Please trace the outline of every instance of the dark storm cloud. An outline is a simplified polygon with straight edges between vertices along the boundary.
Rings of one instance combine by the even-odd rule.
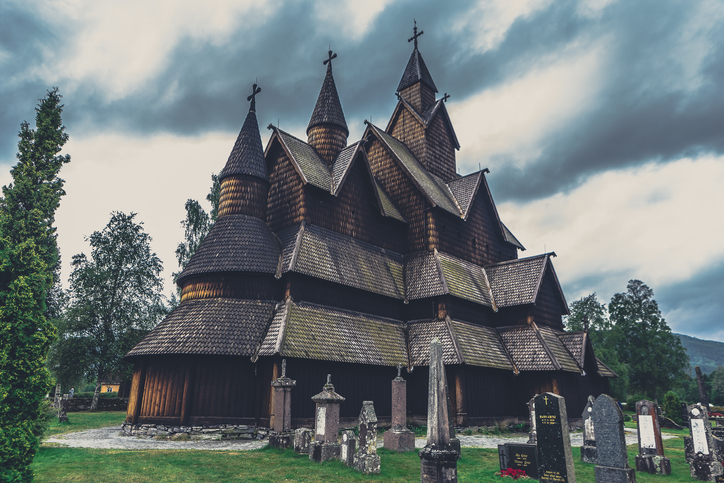
[[[724,153],[724,138],[719,127],[724,117],[724,36],[721,28],[708,32],[714,42],[697,74],[702,81],[690,87],[672,56],[681,43],[694,9],[686,2],[615,2],[595,17],[585,17],[573,2],[556,2],[515,20],[498,46],[484,52],[475,49],[475,26],[458,27],[469,14],[470,5],[459,1],[441,8],[439,2],[397,2],[387,6],[361,38],[353,39],[343,16],[337,29],[319,23],[311,3],[287,2],[269,17],[246,16],[243,26],[221,45],[187,37],[177,44],[164,69],[140,89],[117,100],[107,101],[103,86],[90,79],[79,79],[80,84],[66,95],[64,119],[71,135],[78,131],[86,135],[111,129],[136,135],[151,135],[162,132],[190,135],[216,130],[237,131],[243,119],[250,84],[257,78],[263,90],[257,104],[261,127],[273,121],[301,136],[313,108],[324,74],[323,60],[329,43],[339,56],[334,65],[335,78],[348,122],[358,123],[365,117],[384,127],[395,103],[394,91],[409,56],[412,16],[425,32],[419,47],[441,93],[448,92],[458,101],[519,78],[534,68],[543,68],[565,57],[575,45],[591,49],[602,46],[613,60],[606,66],[602,89],[586,113],[544,141],[539,158],[527,161],[522,171],[502,155],[492,159],[460,159],[463,169],[483,163],[494,171],[497,201],[534,199],[577,186],[589,176],[602,171],[707,152]],[[19,121],[33,116],[32,106],[48,87],[27,73],[42,66],[48,55],[61,55],[72,34],[38,22],[30,13],[6,6],[0,16],[0,41],[9,58],[3,65],[18,74],[0,82],[4,108],[0,112],[0,157],[12,160]]]

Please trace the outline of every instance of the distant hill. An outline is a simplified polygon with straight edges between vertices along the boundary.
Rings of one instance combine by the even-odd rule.
[[[682,345],[687,351],[689,355],[692,374],[693,375],[695,366],[699,366],[704,374],[708,374],[716,370],[718,366],[724,366],[724,343],[716,341],[703,340],[681,334],[673,334],[680,338]]]

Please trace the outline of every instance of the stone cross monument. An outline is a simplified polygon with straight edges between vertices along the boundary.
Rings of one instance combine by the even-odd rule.
[[[623,421],[623,413],[615,400],[606,394],[601,394],[594,402],[591,415],[595,429],[596,436],[597,464],[595,468],[595,477],[596,483],[636,483],[635,470],[629,467]]]
[[[372,401],[364,401],[359,418],[359,441],[358,450],[354,457],[354,466],[356,470],[365,473],[380,473],[380,458],[377,452],[377,418]]]
[[[596,464],[596,442],[594,426],[592,415],[592,407],[595,400],[594,396],[588,396],[587,404],[584,408],[582,415],[583,429],[583,445],[581,448],[581,460],[585,463]]]
[[[407,414],[406,405],[406,381],[401,375],[402,364],[398,364],[398,370],[397,377],[392,380],[392,427],[384,433],[383,438],[385,448],[395,451],[410,451],[414,450],[414,445],[415,437],[413,432],[406,427],[406,418]]]
[[[309,455],[310,459],[317,462],[326,461],[339,458],[340,454],[340,446],[338,439],[340,404],[346,399],[334,391],[334,387],[331,382],[331,373],[327,377],[327,382],[323,387],[323,391],[311,398],[316,404],[316,415],[315,440],[310,444]]]
[[[461,454],[451,446],[451,436],[447,382],[442,357],[442,347],[439,339],[435,338],[430,345],[430,357],[428,394],[427,445],[418,453],[421,460],[421,483],[457,482],[457,461]]]
[[[280,377],[270,383],[274,389],[274,416],[272,430],[269,434],[269,444],[274,447],[281,448],[292,447],[294,439],[294,434],[291,430],[291,388],[296,385],[296,381],[286,377],[286,358],[282,362],[282,373]]]
[[[656,474],[671,475],[671,464],[669,459],[664,456],[663,446],[656,405],[652,402],[647,400],[643,400],[636,403],[639,453],[636,457],[636,470],[640,472],[645,472]]]

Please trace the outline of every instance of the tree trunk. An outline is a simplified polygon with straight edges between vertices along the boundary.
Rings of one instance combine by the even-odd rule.
[[[709,401],[707,395],[702,373],[700,367],[696,365],[695,369],[698,388],[700,398],[700,402],[706,409],[708,413],[709,410]]]
[[[91,406],[91,410],[96,411],[98,408],[101,386],[100,384],[97,384],[95,390]]]

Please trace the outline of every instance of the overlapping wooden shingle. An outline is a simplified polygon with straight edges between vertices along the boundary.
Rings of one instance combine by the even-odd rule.
[[[512,364],[495,329],[461,321],[451,320],[451,324],[454,331],[458,347],[466,364],[472,366],[487,367],[508,370],[514,369]]]
[[[485,268],[495,301],[499,307],[507,307],[535,303],[538,291],[548,260],[548,253],[538,256],[502,262]]]
[[[250,109],[240,131],[226,164],[219,177],[220,180],[232,175],[248,175],[257,177],[267,181],[269,180],[255,111]]]
[[[188,301],[181,304],[172,312],[126,355],[129,357],[155,355],[192,354],[202,355],[251,356],[258,345],[265,330],[271,319],[276,302],[215,298]]]
[[[441,343],[443,351],[443,362],[445,365],[454,364],[461,364],[464,362],[458,354],[451,334],[447,324],[444,320],[430,319],[416,321],[410,322],[408,327],[409,335],[409,346],[411,362],[413,366],[429,366],[429,361],[430,343],[434,338],[438,338]]]

